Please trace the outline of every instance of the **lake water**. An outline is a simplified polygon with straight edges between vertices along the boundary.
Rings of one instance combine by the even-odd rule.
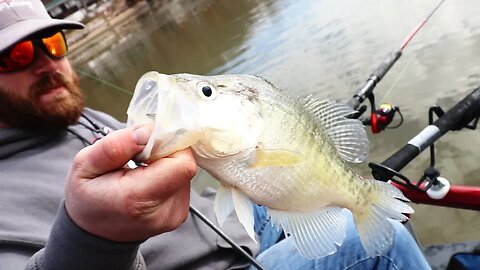
[[[125,120],[127,107],[136,82],[143,73],[153,69],[166,74],[184,72],[202,74],[247,73],[260,75],[296,96],[314,93],[322,97],[347,101],[364,82],[373,69],[392,51],[398,49],[407,34],[438,4],[438,0],[383,0],[342,0],[269,0],[203,1],[197,6],[173,0],[154,2],[152,8],[145,4],[135,12],[139,16],[122,19],[124,25],[117,22],[95,38],[86,39],[81,46],[73,47],[71,59],[79,71],[82,86],[86,92],[88,105],[111,114],[121,120]],[[472,0],[446,1],[405,50],[403,56],[378,86],[375,91],[377,103],[388,102],[400,107],[405,119],[402,127],[374,135],[370,134],[371,150],[369,161],[379,163],[406,143],[428,123],[428,106],[439,105],[447,109],[480,84],[480,2]],[[416,212],[412,219],[415,230],[423,245],[480,239],[480,216],[478,212],[420,205],[414,205]],[[446,134],[436,145],[438,170],[453,183],[480,184],[480,135],[478,130]],[[413,179],[419,178],[430,161],[427,151],[401,172]],[[370,172],[366,164],[356,168],[367,177]]]

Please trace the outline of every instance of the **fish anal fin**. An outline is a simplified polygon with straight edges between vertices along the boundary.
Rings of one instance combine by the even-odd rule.
[[[252,159],[251,167],[255,168],[262,167],[273,167],[290,166],[294,166],[301,162],[302,158],[299,154],[287,150],[267,149],[261,149],[259,148],[254,151],[253,161]]]
[[[330,206],[311,212],[292,212],[268,209],[268,212],[271,217],[273,222],[283,228],[284,232],[294,238],[295,245],[300,253],[305,257],[309,259],[314,259],[323,257],[335,253],[338,247],[342,244],[346,234],[346,220],[342,208],[334,206]]]

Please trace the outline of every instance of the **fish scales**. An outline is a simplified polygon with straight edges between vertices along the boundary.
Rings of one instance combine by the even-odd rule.
[[[265,149],[284,149],[293,151],[304,157],[304,161],[290,170],[287,174],[292,176],[273,180],[284,190],[282,202],[274,202],[265,205],[278,209],[284,209],[283,202],[288,202],[290,209],[301,211],[314,210],[329,204],[339,204],[345,206],[350,206],[347,202],[362,195],[357,193],[362,190],[361,185],[353,182],[359,178],[353,171],[348,168],[335,152],[332,141],[326,136],[326,131],[304,109],[283,96],[279,98],[277,92],[271,91],[259,98],[265,102],[261,110],[268,122],[259,140]],[[265,180],[265,184],[268,188],[272,183],[267,173],[251,172],[257,174],[256,177],[247,177],[250,179]],[[260,194],[248,194],[254,197],[264,198],[268,194]],[[356,191],[349,194],[347,186],[355,186],[351,190]],[[269,167],[254,170],[261,170],[272,171]],[[278,167],[269,174],[277,174]],[[282,136],[278,136],[278,132],[287,133]],[[248,174],[250,168],[244,167]],[[296,125],[289,129],[289,125]]]

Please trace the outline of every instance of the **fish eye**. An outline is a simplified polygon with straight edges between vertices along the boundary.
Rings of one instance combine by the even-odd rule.
[[[208,83],[204,82],[199,82],[197,85],[197,91],[200,97],[207,100],[212,100],[216,98],[216,88],[212,85]]]
[[[212,88],[211,90],[210,86],[203,86],[202,89],[202,93],[207,97],[211,97],[213,93]]]

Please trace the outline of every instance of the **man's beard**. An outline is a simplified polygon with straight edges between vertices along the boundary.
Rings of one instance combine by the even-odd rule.
[[[73,71],[71,79],[59,72],[55,72],[44,75],[35,84],[31,86],[27,97],[16,95],[10,91],[10,93],[4,88],[0,87],[0,122],[10,127],[40,130],[63,129],[76,122],[80,116],[84,107],[84,100],[82,92],[79,87],[79,80],[77,74]],[[68,93],[51,102],[48,106],[40,106],[39,100],[42,95],[52,89],[63,86]]]

